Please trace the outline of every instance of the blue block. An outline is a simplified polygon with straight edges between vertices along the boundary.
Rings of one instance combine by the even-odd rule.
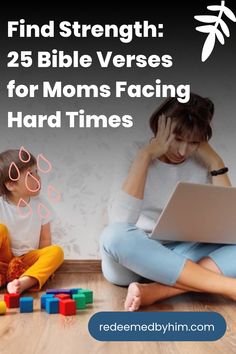
[[[70,294],[70,289],[47,289],[46,292],[46,294],[66,294],[70,295],[71,293]]]
[[[71,291],[70,292],[71,296],[74,294],[77,294],[79,290],[82,290],[82,288],[73,288],[69,290]]]
[[[20,313],[28,313],[33,312],[33,299],[34,301],[33,297],[20,297],[19,303],[20,305]]]
[[[47,313],[52,314],[59,313],[59,304],[60,300],[58,298],[54,298],[55,297],[51,298],[48,298],[46,299],[45,308],[47,312]]]
[[[46,292],[46,294],[58,294],[58,289],[47,289]]]
[[[54,296],[54,294],[43,294],[41,297],[41,309],[45,309],[46,299],[49,298],[53,298]]]
[[[66,294],[71,295],[70,290],[71,289],[57,289],[58,292],[56,293],[61,294]]]

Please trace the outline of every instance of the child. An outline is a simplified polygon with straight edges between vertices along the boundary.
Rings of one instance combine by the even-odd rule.
[[[9,293],[21,293],[28,289],[38,291],[55,271],[62,263],[64,258],[63,251],[58,245],[51,245],[51,239],[49,207],[43,199],[39,196],[41,184],[37,169],[37,165],[35,157],[31,154],[23,150],[8,150],[0,154],[0,287],[7,284],[7,289]],[[40,209],[44,206],[47,213],[40,212]]]

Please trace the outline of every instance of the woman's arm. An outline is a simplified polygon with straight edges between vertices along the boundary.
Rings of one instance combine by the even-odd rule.
[[[214,170],[218,170],[224,167],[225,167],[224,161],[223,160],[211,146],[208,142],[202,142],[199,146],[198,151],[197,149],[197,154],[206,166],[208,169],[209,173]],[[224,174],[210,177],[212,178],[212,183],[213,185],[222,186],[231,186],[231,183],[229,177],[227,173]]]
[[[150,143],[136,151],[134,155],[132,151],[127,151],[125,156],[123,158],[123,162],[117,169],[115,177],[116,184],[110,199],[108,210],[109,223],[124,222],[132,224],[136,224],[141,212],[147,175],[149,166],[152,160],[162,156],[168,149],[170,143],[174,137],[173,132],[174,127],[170,118],[166,119],[163,115],[159,120],[158,127],[158,132],[155,138],[152,139]]]
[[[174,126],[170,118],[166,118],[163,114],[158,121],[158,131],[156,137],[152,139],[150,143],[143,148],[139,150],[137,155],[131,167],[127,177],[122,186],[122,190],[132,196],[138,199],[143,199],[146,180],[149,164],[150,166],[151,161],[164,155],[167,151],[170,144],[174,137],[173,130],[174,130]]]
[[[128,175],[127,178],[123,184],[122,189],[123,191],[136,198],[142,200],[144,195],[144,191],[147,174],[149,165],[151,161],[151,158],[145,148],[139,150],[137,155],[131,167]]]
[[[51,233],[50,222],[49,222],[46,224],[41,226],[41,231],[40,235],[39,248],[43,248],[51,245]]]

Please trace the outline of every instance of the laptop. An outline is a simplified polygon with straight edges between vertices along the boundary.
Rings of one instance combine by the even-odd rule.
[[[236,188],[230,187],[215,186],[210,184],[199,184],[179,182],[172,193],[155,226],[149,238],[160,240],[214,243],[232,244],[236,244]]]

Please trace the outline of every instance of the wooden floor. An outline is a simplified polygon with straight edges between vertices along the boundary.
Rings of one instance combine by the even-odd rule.
[[[40,310],[40,295],[45,292],[45,288],[41,293],[29,293],[25,295],[33,295],[35,299],[34,312],[30,314],[20,314],[18,309],[8,310],[7,314],[0,317],[0,354],[13,354],[17,353],[26,354],[107,354],[151,354],[155,353],[172,354],[203,354],[236,353],[236,304],[221,297],[201,294],[188,294],[145,308],[148,311],[217,311],[223,315],[227,323],[227,332],[223,338],[215,342],[109,342],[99,342],[92,338],[87,329],[88,319],[97,311],[122,311],[126,293],[126,289],[109,284],[100,273],[76,274],[56,274],[55,278],[47,283],[47,288],[67,288],[78,287],[89,288],[94,291],[94,304],[85,310],[78,311],[77,316],[65,317],[59,314],[50,315]],[[0,300],[3,300],[4,291],[0,291]]]

